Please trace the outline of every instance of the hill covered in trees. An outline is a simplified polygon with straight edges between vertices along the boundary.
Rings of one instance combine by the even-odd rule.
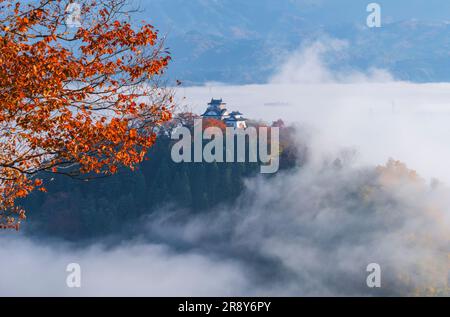
[[[245,179],[260,174],[260,163],[175,163],[171,158],[171,147],[177,140],[171,140],[170,131],[174,126],[167,125],[160,131],[156,144],[150,149],[145,160],[136,170],[122,169],[115,175],[91,180],[83,180],[73,179],[66,176],[39,176],[48,182],[47,193],[36,192],[21,203],[29,211],[27,220],[22,227],[27,234],[35,234],[60,238],[76,241],[110,235],[122,231],[129,226],[138,223],[140,219],[160,209],[174,207],[194,213],[206,212],[219,205],[232,205],[243,189]],[[272,124],[280,127],[280,142],[281,146],[280,163],[280,170],[295,168],[304,164],[307,154],[306,147],[300,150],[294,139],[295,127],[285,127],[281,120]],[[250,126],[262,126],[261,122],[250,122]],[[262,177],[277,177],[272,174]]]

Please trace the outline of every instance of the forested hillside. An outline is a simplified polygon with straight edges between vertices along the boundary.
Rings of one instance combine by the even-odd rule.
[[[260,170],[259,163],[174,163],[171,158],[171,148],[175,141],[170,139],[167,135],[161,134],[156,143],[150,150],[145,161],[135,170],[123,169],[113,176],[86,181],[73,179],[66,176],[43,176],[48,182],[48,193],[35,192],[21,204],[29,211],[28,218],[22,228],[27,234],[36,234],[73,240],[88,239],[112,234],[138,222],[142,218],[162,208],[171,207],[187,210],[194,213],[205,212],[219,204],[232,204],[242,191],[244,179],[259,174]],[[306,159],[306,149],[298,150],[298,145],[294,144],[293,134],[296,130],[291,127],[280,127],[281,143],[280,171],[302,165]]]

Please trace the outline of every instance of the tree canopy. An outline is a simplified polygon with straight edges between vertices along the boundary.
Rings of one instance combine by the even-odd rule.
[[[172,97],[170,92],[162,86],[160,76],[170,61],[170,56],[153,26],[143,23],[137,27],[131,24],[125,0],[96,1],[92,0],[77,1],[79,10],[79,25],[73,26],[73,13],[67,8],[74,3],[68,0],[47,1],[43,0],[22,4],[17,1],[0,1],[0,200],[0,228],[19,228],[20,220],[25,219],[25,211],[16,204],[17,199],[25,197],[35,190],[45,191],[45,182],[36,176],[45,173],[63,174],[73,177],[91,177],[114,174],[120,166],[133,167],[143,159],[148,149],[154,144],[158,127],[171,118]]]

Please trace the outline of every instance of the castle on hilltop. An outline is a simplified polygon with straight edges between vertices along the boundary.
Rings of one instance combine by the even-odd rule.
[[[238,111],[229,112],[226,108],[226,103],[223,102],[222,99],[216,99],[212,98],[210,104],[209,102],[206,111],[201,115],[205,119],[214,119],[223,121],[227,126],[237,128],[246,129],[246,119],[242,117],[242,113]]]

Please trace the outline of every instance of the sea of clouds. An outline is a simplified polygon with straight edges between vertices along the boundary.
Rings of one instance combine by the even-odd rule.
[[[349,46],[343,41],[328,39],[301,48],[282,63],[279,70],[266,85],[231,86],[211,84],[200,87],[181,88],[176,92],[180,103],[201,114],[208,99],[222,97],[231,110],[240,110],[247,117],[269,121],[280,118],[299,127],[298,142],[309,147],[309,163],[297,170],[270,178],[257,177],[246,181],[245,190],[234,206],[226,208],[219,206],[205,214],[193,215],[175,207],[164,209],[145,220],[133,239],[114,243],[97,243],[82,247],[50,240],[37,241],[12,233],[0,235],[0,296],[22,295],[101,296],[119,295],[130,296],[213,296],[250,295],[349,296],[410,295],[419,294],[448,295],[448,281],[450,241],[449,203],[450,149],[447,144],[450,134],[449,116],[450,84],[416,84],[396,81],[386,70],[371,69],[364,73],[352,71],[331,71],[326,64],[327,54],[344,54]],[[82,288],[72,289],[66,286],[66,265],[73,262],[80,263],[82,271]],[[366,284],[368,263],[379,263],[382,271],[382,288],[369,289]],[[383,172],[375,168],[385,164],[391,158],[404,162],[419,173],[415,174],[402,165],[394,165]]]

